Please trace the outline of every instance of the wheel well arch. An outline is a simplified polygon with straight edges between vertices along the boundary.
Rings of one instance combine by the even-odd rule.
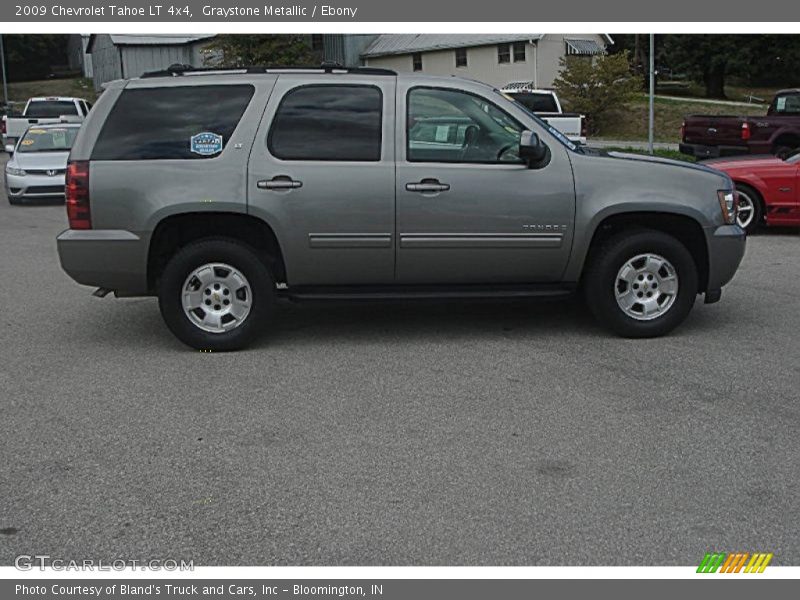
[[[611,215],[602,220],[595,229],[588,250],[581,276],[582,281],[595,251],[609,238],[625,230],[646,229],[656,230],[672,236],[684,244],[694,259],[698,272],[698,290],[703,292],[707,290],[709,275],[709,257],[707,244],[702,226],[695,219],[681,214],[661,212],[629,212]]]
[[[280,245],[273,229],[262,219],[246,214],[219,212],[191,212],[168,216],[157,224],[150,239],[147,262],[147,282],[149,290],[155,290],[160,276],[170,257],[178,250],[191,242],[210,237],[224,237],[239,240],[252,248],[271,271],[276,282],[286,282],[286,268]]]
[[[733,179],[734,185],[737,186],[746,188],[755,195],[754,200],[758,201],[761,205],[762,209],[766,208],[765,207],[765,200],[764,195],[758,187],[752,182],[744,180],[737,179]]]
[[[780,146],[784,146],[792,148],[796,148],[800,147],[800,132],[794,131],[785,131],[781,132],[778,132],[772,140],[771,143],[773,150]]]

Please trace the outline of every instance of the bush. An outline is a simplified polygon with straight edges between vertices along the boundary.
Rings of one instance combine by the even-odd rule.
[[[632,75],[627,51],[616,55],[603,55],[593,58],[572,55],[562,58],[561,63],[562,68],[553,85],[568,110],[581,113],[586,115],[589,133],[596,133],[603,123],[626,104],[634,99],[640,90],[641,81]]]

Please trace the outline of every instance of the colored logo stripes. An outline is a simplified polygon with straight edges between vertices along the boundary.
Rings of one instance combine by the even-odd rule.
[[[773,557],[773,553],[751,553],[706,553],[696,572],[699,573],[736,573],[742,572],[747,573],[763,573]]]

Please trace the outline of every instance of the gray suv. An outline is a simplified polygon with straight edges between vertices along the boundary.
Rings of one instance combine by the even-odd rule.
[[[633,155],[594,152],[577,146],[512,99],[484,84],[452,77],[439,78],[367,68],[346,69],[325,65],[320,69],[193,70],[182,66],[109,85],[87,119],[70,154],[66,188],[69,228],[57,238],[62,268],[79,283],[122,296],[157,295],[165,323],[180,340],[197,349],[230,350],[243,347],[265,328],[278,298],[295,300],[390,299],[552,296],[580,291],[597,319],[623,337],[662,336],[684,320],[699,293],[714,303],[737,269],[745,251],[745,233],[736,223],[736,196],[730,178],[708,168]]]

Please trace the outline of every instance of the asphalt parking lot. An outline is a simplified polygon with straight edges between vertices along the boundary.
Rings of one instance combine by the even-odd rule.
[[[12,207],[0,200],[0,259],[3,342],[0,349],[0,564],[11,564],[18,554],[44,554],[63,559],[193,559],[196,564],[380,564],[697,565],[706,551],[773,551],[775,564],[800,564],[798,521],[800,510],[800,236],[797,231],[772,232],[751,237],[744,265],[717,305],[698,304],[687,322],[669,338],[645,341],[619,340],[598,327],[576,302],[536,302],[283,306],[272,331],[253,350],[230,354],[203,354],[186,349],[164,328],[154,299],[96,299],[60,271],[53,239],[66,223],[63,206]]]

